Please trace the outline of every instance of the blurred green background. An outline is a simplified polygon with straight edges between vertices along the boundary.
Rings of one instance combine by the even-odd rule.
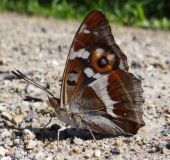
[[[25,13],[29,15],[41,15],[45,17],[52,17],[64,19],[73,19],[82,20],[91,10],[98,9],[104,12],[109,20],[110,21],[116,23],[130,26],[134,26],[148,28],[170,30],[170,0],[94,0],[96,1],[90,0],[85,1],[81,0],[0,0],[0,11],[8,11],[12,12],[12,11],[21,13]]]

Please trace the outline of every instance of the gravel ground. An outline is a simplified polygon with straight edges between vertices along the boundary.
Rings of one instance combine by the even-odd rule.
[[[116,42],[127,56],[131,72],[141,79],[144,91],[145,102],[143,105],[143,118],[146,124],[137,134],[132,137],[111,137],[99,134],[94,134],[97,140],[95,144],[89,132],[90,131],[67,128],[61,132],[59,146],[61,152],[57,153],[57,130],[59,126],[64,124],[53,116],[51,110],[48,106],[46,94],[40,90],[30,85],[19,79],[17,79],[11,74],[11,70],[19,70],[31,77],[38,83],[47,88],[57,97],[59,97],[61,82],[66,59],[71,42],[80,23],[71,21],[62,21],[51,19],[46,19],[39,17],[28,17],[24,15],[14,14],[0,13],[0,108],[0,160],[23,160],[42,159],[47,160],[58,159],[62,160],[81,159],[97,159],[124,160],[135,159],[148,160],[152,159],[156,160],[160,159],[163,160],[170,159],[170,64],[170,32],[147,30],[143,29],[112,26],[112,31],[115,37]],[[47,124],[50,120],[51,115],[53,120],[47,125],[45,130],[42,124]]]

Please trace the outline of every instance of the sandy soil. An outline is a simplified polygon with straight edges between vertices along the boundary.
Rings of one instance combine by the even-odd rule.
[[[0,13],[0,158],[5,160],[8,159],[44,159],[48,160],[53,159],[81,159],[101,159],[120,160],[138,159],[145,160],[170,159],[170,32],[149,30],[143,29],[112,26],[112,31],[117,43],[128,58],[128,63],[130,67],[130,72],[142,80],[145,102],[143,105],[143,118],[146,124],[137,134],[132,137],[110,137],[98,134],[94,134],[97,140],[95,144],[88,131],[68,128],[61,132],[60,141],[59,146],[62,152],[58,153],[56,148],[57,144],[56,139],[57,135],[56,130],[59,125],[64,125],[55,116],[47,127],[47,133],[39,122],[38,115],[41,123],[47,124],[51,116],[47,111],[51,112],[50,108],[46,110],[47,104],[47,97],[45,93],[38,89],[14,77],[10,72],[17,69],[31,77],[38,83],[45,87],[49,87],[51,92],[59,98],[59,95],[62,77],[66,59],[71,42],[81,22],[62,21],[37,17],[28,17],[24,15],[14,14]],[[45,109],[45,115],[39,113]],[[97,148],[96,143],[97,143],[100,149]]]

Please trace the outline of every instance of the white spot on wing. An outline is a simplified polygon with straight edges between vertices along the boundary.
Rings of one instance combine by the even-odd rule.
[[[76,74],[74,73],[69,73],[68,76],[68,80],[72,82],[73,81],[77,82],[77,72]]]
[[[99,47],[96,51],[98,55],[102,54],[104,51],[104,50],[100,48]]]
[[[91,87],[100,98],[105,105],[106,107],[107,113],[108,113],[113,116],[116,117],[117,117],[113,112],[114,104],[120,103],[118,102],[120,101],[115,101],[111,99],[107,90],[108,82],[108,76],[104,76],[104,77],[97,80],[90,84],[88,85],[91,86]]]
[[[90,54],[91,53],[87,51],[86,50],[82,56],[83,59],[88,59],[88,58]]]
[[[88,58],[90,54],[91,53],[87,51],[83,48],[81,49],[76,52],[72,51],[74,50],[71,51],[70,60],[74,60],[77,56],[77,58],[88,59]]]
[[[79,34],[83,32],[82,31],[88,26],[84,23],[83,23],[79,31]]]
[[[89,30],[85,29],[82,31],[87,34],[91,33],[90,32]]]
[[[85,49],[83,48],[81,49],[77,52],[77,53],[76,57],[81,58],[85,51]]]
[[[73,60],[74,60],[77,53],[78,52],[75,52],[73,48],[71,48],[70,53],[70,58],[68,59]]]
[[[93,31],[94,36],[95,35],[98,35],[98,32],[97,31]]]
[[[86,77],[90,77],[94,75],[94,73],[92,69],[90,68],[86,68],[84,71],[84,73],[88,76]]]
[[[107,57],[108,60],[113,60],[115,57],[115,55],[113,54],[109,54]]]
[[[96,79],[97,79],[103,76],[99,73],[96,74],[92,77]]]

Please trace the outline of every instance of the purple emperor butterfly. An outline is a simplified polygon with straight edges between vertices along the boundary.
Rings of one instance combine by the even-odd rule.
[[[60,120],[75,128],[88,129],[97,132],[115,136],[120,135],[133,135],[137,133],[138,129],[145,125],[142,118],[142,111],[141,107],[144,101],[142,94],[143,94],[143,90],[141,87],[141,81],[132,74],[128,72],[127,58],[121,51],[117,44],[115,43],[114,38],[111,32],[111,28],[108,21],[105,16],[101,11],[95,10],[89,13],[80,26],[75,36],[70,49],[67,60],[64,73],[60,97],[60,100],[56,98],[47,90],[40,86],[24,75],[19,71],[13,73],[31,83],[48,92],[51,96],[49,98],[52,109],[53,108],[56,115]]]

